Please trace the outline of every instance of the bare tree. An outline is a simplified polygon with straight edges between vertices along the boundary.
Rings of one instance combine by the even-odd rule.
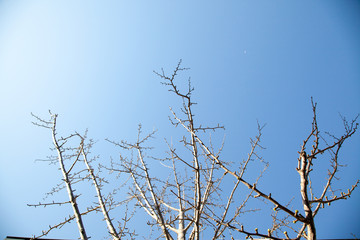
[[[333,190],[332,185],[336,178],[340,166],[339,153],[344,143],[357,132],[357,118],[349,122],[342,118],[345,129],[344,134],[338,137],[328,133],[322,136],[318,127],[316,107],[316,103],[312,102],[313,117],[311,131],[301,145],[296,169],[300,177],[300,197],[303,211],[294,210],[290,203],[282,203],[269,193],[259,187],[259,181],[269,164],[261,157],[260,151],[264,148],[260,145],[263,126],[258,124],[258,133],[250,142],[250,150],[245,158],[239,162],[239,155],[225,161],[221,156],[224,142],[215,144],[210,134],[225,128],[219,125],[207,127],[196,123],[193,107],[196,103],[192,99],[193,89],[189,79],[187,87],[183,89],[176,82],[179,74],[188,69],[181,67],[181,60],[170,75],[165,74],[164,70],[155,73],[170,92],[182,101],[182,106],[177,110],[170,109],[171,115],[170,120],[174,128],[180,127],[182,133],[177,141],[165,139],[166,148],[165,155],[157,153],[151,146],[151,139],[155,136],[156,130],[144,135],[140,124],[136,141],[126,141],[106,140],[120,148],[120,159],[110,161],[110,166],[100,166],[113,173],[126,174],[129,178],[129,197],[123,201],[133,200],[136,207],[143,210],[151,220],[147,223],[154,232],[152,238],[159,238],[185,240],[214,239],[228,239],[238,235],[244,235],[248,238],[259,237],[270,239],[297,239],[304,238],[310,240],[316,239],[315,217],[319,211],[333,202],[350,197],[359,181],[346,191]],[[64,181],[52,191],[55,192],[67,188],[69,201],[58,203],[41,203],[31,206],[39,206],[71,204],[74,214],[61,223],[50,227],[42,236],[72,220],[76,220],[80,233],[81,239],[88,239],[82,219],[83,215],[93,211],[101,212],[107,224],[108,232],[113,239],[135,236],[125,226],[130,221],[126,211],[122,216],[117,215],[112,219],[109,212],[119,205],[110,194],[105,198],[102,192],[102,185],[105,180],[95,173],[88,158],[89,152],[93,144],[91,140],[86,144],[86,134],[75,133],[63,138],[57,137],[56,126],[57,115],[52,114],[50,122],[37,117],[37,125],[51,129],[56,157],[49,160],[59,162]],[[259,209],[248,208],[247,203],[255,197],[273,204],[273,224],[264,234],[257,227],[252,231],[245,226],[242,215],[247,212],[255,211]],[[74,193],[73,184],[91,180],[99,203],[83,212],[79,211],[78,200],[79,196]],[[310,176],[321,155],[328,157],[330,165],[327,178],[320,194],[315,194]],[[66,146],[75,138],[79,141],[75,148]],[[122,225],[116,229],[113,223],[114,219],[121,219]],[[159,175],[150,169],[161,167],[164,174]],[[251,167],[257,168],[257,173],[248,173]],[[285,228],[294,232],[289,234],[285,231],[279,234]],[[118,182],[111,186],[120,186]]]
[[[95,174],[94,170],[91,166],[91,161],[87,158],[94,141],[90,140],[86,143],[86,133],[82,135],[76,132],[65,137],[58,137],[57,128],[57,119],[58,115],[50,113],[50,120],[48,121],[34,115],[33,116],[37,121],[32,123],[38,126],[52,130],[51,131],[53,145],[53,149],[57,155],[49,157],[48,161],[53,164],[58,163],[60,172],[62,173],[62,182],[54,188],[46,195],[51,195],[66,188],[69,201],[63,202],[55,202],[32,204],[27,205],[35,207],[42,206],[63,205],[70,204],[72,207],[74,215],[67,218],[62,222],[55,225],[51,226],[39,236],[34,237],[34,239],[44,236],[54,229],[60,228],[67,223],[76,220],[81,240],[89,240],[83,220],[83,216],[94,211],[101,211],[107,224],[108,230],[113,239],[120,239],[125,233],[125,227],[128,220],[125,217],[124,225],[119,231],[115,228],[112,220],[109,211],[116,204],[114,203],[111,192],[105,199],[102,193],[102,188],[104,179]],[[81,194],[75,194],[75,184],[91,180],[95,190],[98,201],[98,205],[94,206],[88,207],[86,211],[81,212],[78,199]],[[76,139],[78,140],[77,147],[72,147],[71,143],[75,145]],[[79,166],[82,162],[83,164]]]
[[[245,209],[245,205],[251,195],[252,190],[242,198],[236,194],[240,181],[235,181],[233,188],[227,193],[223,184],[226,174],[201,145],[197,136],[202,133],[206,135],[207,131],[212,131],[225,128],[219,125],[212,127],[195,126],[192,110],[194,103],[191,98],[193,90],[190,83],[185,91],[180,91],[175,83],[176,76],[182,71],[188,69],[180,67],[180,61],[172,75],[166,76],[164,72],[156,73],[163,80],[163,84],[172,92],[182,99],[182,108],[179,116],[171,109],[172,116],[171,123],[175,126],[182,125],[188,130],[189,136],[182,136],[180,140],[180,151],[175,147],[172,141],[166,141],[168,147],[167,156],[162,158],[157,158],[148,154],[152,149],[144,144],[154,136],[155,132],[142,136],[141,131],[141,125],[139,128],[137,141],[130,143],[126,141],[117,142],[111,140],[110,142],[123,149],[132,151],[129,158],[122,154],[117,167],[113,164],[112,171],[120,171],[128,173],[133,181],[133,187],[130,195],[137,200],[139,206],[153,219],[153,223],[148,223],[161,228],[161,236],[167,239],[175,239],[175,235],[178,240],[193,239],[199,240],[201,235],[206,235],[206,238],[217,239],[225,237],[224,231],[230,227],[229,223],[237,224],[236,220]],[[150,160],[157,160],[162,164],[164,173],[167,169],[170,176],[156,176],[151,173],[149,165]],[[244,161],[241,171],[243,175],[251,158],[255,156],[255,151],[249,154],[248,159]],[[211,152],[217,156],[221,153],[222,145],[215,151],[210,140]],[[235,195],[240,205],[234,206]],[[253,149],[259,146],[257,140],[253,144]],[[233,212],[228,212],[233,207]]]
[[[246,234],[249,237],[256,236],[271,239],[283,239],[283,238],[271,235],[274,231],[283,226],[292,229],[296,234],[295,240],[303,237],[309,240],[316,239],[315,217],[320,210],[331,203],[338,200],[347,199],[358,185],[359,179],[348,190],[334,190],[330,187],[334,181],[339,168],[342,166],[339,161],[339,154],[344,142],[355,134],[358,126],[357,117],[349,122],[342,116],[345,131],[343,135],[338,137],[326,132],[326,136],[321,135],[318,128],[316,107],[318,105],[312,101],[313,116],[312,129],[308,136],[303,142],[299,152],[298,165],[296,169],[300,177],[300,195],[302,202],[304,213],[302,214],[297,210],[293,211],[287,204],[282,204],[269,194],[257,187],[257,182],[252,183],[243,176],[247,161],[245,167],[241,166],[242,171],[237,171],[235,166],[229,166],[225,161],[220,158],[219,154],[214,152],[209,145],[204,142],[196,129],[187,123],[191,122],[192,118],[184,119],[178,118],[174,112],[172,112],[178,124],[182,125],[191,135],[193,142],[197,142],[206,155],[212,160],[215,165],[223,170],[225,174],[231,175],[236,179],[237,183],[241,183],[253,192],[255,199],[259,197],[271,202],[274,206],[274,212],[281,211],[288,215],[281,219],[277,218],[277,214],[273,215],[274,219],[274,223],[267,233],[260,233],[256,227],[254,231],[245,230],[243,225],[239,227],[234,225],[229,221],[220,221],[216,218],[211,218],[219,225],[223,225],[235,231]],[[328,170],[328,176],[320,195],[316,196],[313,192],[313,188],[311,184],[311,176],[317,157],[327,153],[329,160],[330,166]],[[178,67],[171,78],[167,77],[163,74],[157,74],[170,82],[165,84],[171,86],[170,91],[183,98],[188,96],[180,94],[174,82]],[[261,132],[262,128],[258,128],[259,133],[255,141],[251,140],[252,146],[249,156],[256,155],[260,147],[259,143],[261,139]],[[293,218],[292,224],[301,223],[299,228],[291,226],[291,222],[285,220],[290,216]],[[186,113],[191,113],[191,104],[187,105]],[[283,236],[287,239],[292,239],[285,230]],[[310,149],[310,155],[305,152],[306,148]],[[313,140],[313,145],[310,144],[311,140]],[[331,138],[328,141],[326,137]]]

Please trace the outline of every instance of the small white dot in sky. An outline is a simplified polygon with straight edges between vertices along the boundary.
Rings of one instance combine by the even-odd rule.
[[[247,52],[248,51],[244,50],[244,54],[247,54]]]

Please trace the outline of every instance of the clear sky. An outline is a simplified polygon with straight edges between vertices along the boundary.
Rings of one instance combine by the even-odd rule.
[[[20,1],[0,0],[0,240],[7,235],[28,236],[39,233],[48,226],[72,213],[66,209],[35,209],[27,207],[26,203],[37,203],[59,180],[60,176],[55,167],[34,160],[48,156],[51,143],[49,132],[31,125],[31,112],[47,118],[48,108],[59,114],[59,128],[65,133],[89,128],[89,135],[98,141],[97,152],[106,160],[117,155],[117,151],[105,142],[104,138],[125,139],[135,137],[138,123],[142,123],[145,130],[159,129],[157,141],[169,136],[168,108],[178,101],[166,90],[152,71],[163,68],[170,72],[181,58],[184,66],[192,68],[183,77],[190,77],[195,88],[196,114],[199,123],[224,123],[226,138],[224,157],[237,159],[246,155],[249,148],[248,139],[256,133],[256,121],[267,124],[264,130],[264,157],[271,165],[260,185],[287,203],[294,194],[298,198],[298,175],[295,170],[300,144],[311,128],[311,95],[318,102],[319,124],[322,131],[341,133],[342,125],[339,113],[351,119],[360,112],[360,1],[341,1],[174,1],[82,1]],[[337,202],[317,215],[318,238],[349,238],[351,232],[360,238],[360,189],[357,189],[349,200]],[[341,155],[348,167],[340,169],[341,179],[347,187],[360,177],[360,134],[356,134],[345,146]],[[53,233],[50,237],[74,238],[78,236],[73,226]],[[270,226],[271,222],[257,214],[247,216],[249,223],[254,220],[262,226]],[[102,233],[94,221],[88,221],[93,239],[101,239]],[[316,179],[322,186],[325,176],[319,174]]]

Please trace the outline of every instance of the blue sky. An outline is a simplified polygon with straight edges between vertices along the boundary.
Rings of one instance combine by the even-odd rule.
[[[168,107],[177,103],[177,99],[166,90],[152,71],[163,68],[170,72],[181,58],[184,66],[192,68],[184,74],[184,79],[191,76],[195,91],[197,121],[206,124],[221,123],[226,126],[226,142],[223,157],[245,156],[249,148],[248,139],[256,133],[256,120],[267,124],[264,130],[264,157],[271,165],[261,184],[264,188],[276,194],[284,201],[289,201],[297,193],[298,177],[295,167],[300,144],[311,128],[311,95],[318,103],[319,124],[323,131],[341,133],[342,125],[339,113],[349,118],[356,116],[360,111],[360,3],[355,1],[132,1],[0,1],[0,133],[0,213],[0,238],[10,235],[27,236],[40,233],[47,226],[70,214],[63,209],[31,209],[25,204],[39,201],[59,179],[55,167],[33,161],[48,156],[51,139],[49,133],[32,125],[31,112],[46,118],[48,109],[59,114],[59,126],[64,133],[89,128],[89,135],[98,141],[97,150],[105,160],[118,153],[103,140],[107,137],[117,139],[133,138],[136,134],[137,124],[142,123],[145,130],[158,129],[158,142],[172,133],[167,117],[169,113]],[[349,200],[335,203],[317,216],[318,238],[347,238],[353,233],[360,238],[360,192],[358,188]],[[360,176],[360,137],[357,133],[345,146],[341,155],[348,167],[340,170],[342,181],[349,187]],[[76,228],[69,227],[50,235],[54,237],[77,238]],[[271,225],[260,215],[248,216],[249,221],[261,221],[261,225]],[[96,240],[104,233],[95,231],[89,234]],[[319,174],[316,180],[322,185],[325,176]],[[96,224],[90,219],[88,225]]]

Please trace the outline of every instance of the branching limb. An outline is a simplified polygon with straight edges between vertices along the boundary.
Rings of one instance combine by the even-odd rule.
[[[77,223],[80,234],[80,236],[82,240],[86,240],[88,239],[82,219],[78,205],[76,201],[76,198],[73,191],[71,182],[69,178],[69,174],[68,171],[66,171],[64,163],[63,152],[61,145],[59,145],[58,140],[56,136],[57,135],[56,131],[57,115],[55,114],[51,116],[53,121],[51,131],[52,129],[52,133],[53,143],[57,152],[60,168],[63,175],[63,179],[65,182],[67,188],[68,194],[74,213]]]
[[[48,230],[44,231],[42,231],[42,234],[37,236],[33,236],[31,239],[31,240],[36,239],[38,239],[44,236],[47,236],[51,231],[55,229],[59,229],[63,227],[66,224],[70,222],[75,219],[76,219],[75,215],[72,215],[67,218],[62,222],[58,224],[51,226],[50,224]],[[86,212],[81,213],[81,215],[85,215],[91,212],[96,211],[101,207],[99,206],[96,207],[88,209]]]
[[[80,150],[81,153],[83,157],[83,159],[94,185],[96,192],[99,204],[100,207],[108,228],[110,235],[115,239],[121,239],[120,235],[118,233],[115,228],[109,215],[109,211],[106,206],[103,198],[99,183],[98,184],[97,178],[94,173],[94,171],[91,167],[87,158],[87,154],[84,149],[84,140],[86,139],[82,138],[79,134],[79,137],[81,137]],[[77,158],[75,162],[77,161],[78,157]]]
[[[42,207],[51,206],[55,205],[60,206],[62,205],[71,203],[70,201],[62,202],[53,202],[55,201],[48,203],[40,203],[40,202],[37,204],[27,204],[27,206],[32,207]]]

